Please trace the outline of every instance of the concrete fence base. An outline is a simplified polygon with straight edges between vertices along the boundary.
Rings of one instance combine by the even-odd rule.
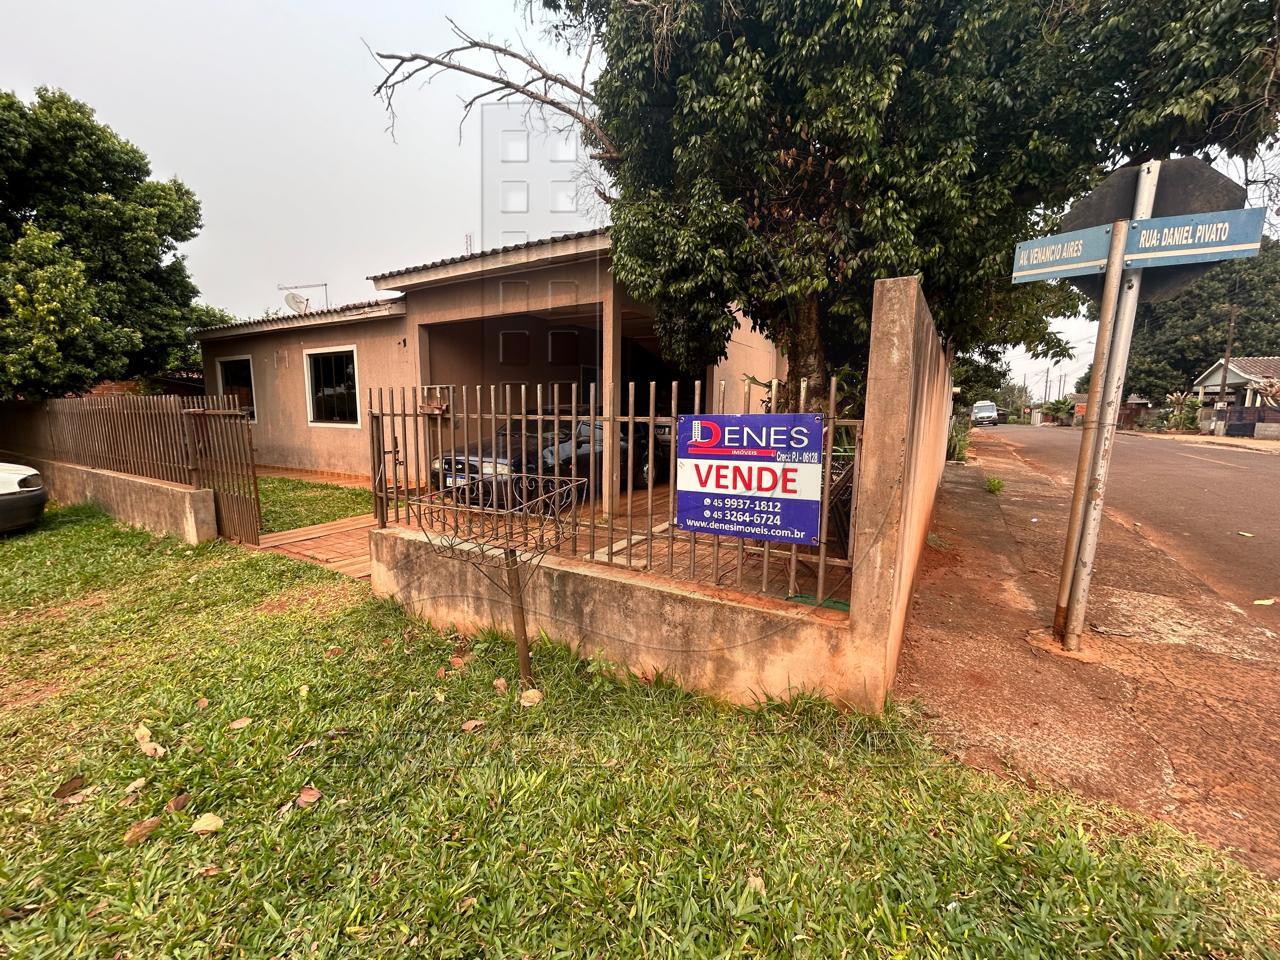
[[[217,527],[213,490],[196,489],[179,484],[61,462],[0,452],[2,459],[30,465],[40,471],[51,498],[63,504],[93,503],[116,519],[162,536],[173,536],[191,544],[217,538]]]

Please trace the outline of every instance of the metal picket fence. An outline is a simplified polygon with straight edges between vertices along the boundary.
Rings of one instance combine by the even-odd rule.
[[[790,412],[773,400],[782,394],[777,380],[764,387],[746,381],[733,398],[722,380],[705,400],[701,381],[659,388],[657,382],[625,384],[618,415],[605,417],[595,383],[582,395],[577,384],[430,385],[369,391],[370,451],[376,513],[380,524],[410,525],[437,536],[460,537],[481,516],[502,517],[513,545],[536,536],[550,512],[565,531],[552,552],[576,560],[847,610],[851,538],[862,421],[839,416],[834,385],[823,403],[824,447],[819,543],[801,546],[682,530],[676,526],[676,419],[683,414]],[[604,462],[615,465],[617,495],[607,496]],[[806,385],[801,383],[799,408],[806,408]]]

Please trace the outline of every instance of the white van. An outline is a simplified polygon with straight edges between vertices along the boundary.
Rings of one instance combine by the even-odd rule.
[[[992,401],[978,401],[973,405],[971,419],[974,425],[983,426],[995,426],[998,421],[998,412],[996,404]]]

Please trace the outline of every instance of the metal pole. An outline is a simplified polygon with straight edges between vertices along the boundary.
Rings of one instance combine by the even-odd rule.
[[[509,548],[505,549],[505,563],[507,571],[508,591],[512,606],[513,625],[518,657],[521,688],[528,689],[532,687],[531,663],[519,566],[519,560],[515,550]]]
[[[1117,221],[1109,227],[1111,238],[1104,281],[1086,411],[1080,444],[1054,620],[1054,634],[1060,641],[1064,639],[1069,598],[1082,535],[1086,491],[1093,468],[1097,430],[1105,372],[1108,365],[1116,308],[1123,269],[1123,257],[1127,232],[1125,221]]]
[[[1216,425],[1218,421],[1226,422],[1228,418],[1228,410],[1226,406],[1226,395],[1228,376],[1228,370],[1232,355],[1237,318],[1239,311],[1238,305],[1233,304],[1229,309],[1229,327],[1221,374],[1219,390],[1215,406],[1219,403],[1223,405],[1215,408],[1215,433],[1217,432]],[[1225,425],[1222,432],[1225,436]]]
[[[1086,509],[1080,547],[1068,601],[1067,618],[1063,641],[1067,651],[1078,651],[1085,620],[1087,602],[1102,519],[1107,476],[1114,443],[1118,412],[1122,402],[1126,369],[1141,286],[1142,269],[1124,270],[1117,306],[1113,337],[1102,394],[1102,404],[1099,411],[1093,467],[1086,499]],[[1136,187],[1133,220],[1139,220],[1151,217],[1160,170],[1160,161],[1148,161],[1140,169]],[[1125,231],[1134,229],[1132,220]]]

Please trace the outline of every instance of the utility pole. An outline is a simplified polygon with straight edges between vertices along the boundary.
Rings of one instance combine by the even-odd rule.
[[[1228,375],[1228,370],[1231,359],[1239,309],[1239,305],[1233,304],[1228,308],[1229,324],[1217,402],[1222,405],[1215,413],[1215,421],[1223,421],[1223,432],[1225,435],[1225,423],[1228,417],[1228,411],[1226,407],[1226,394]]]

